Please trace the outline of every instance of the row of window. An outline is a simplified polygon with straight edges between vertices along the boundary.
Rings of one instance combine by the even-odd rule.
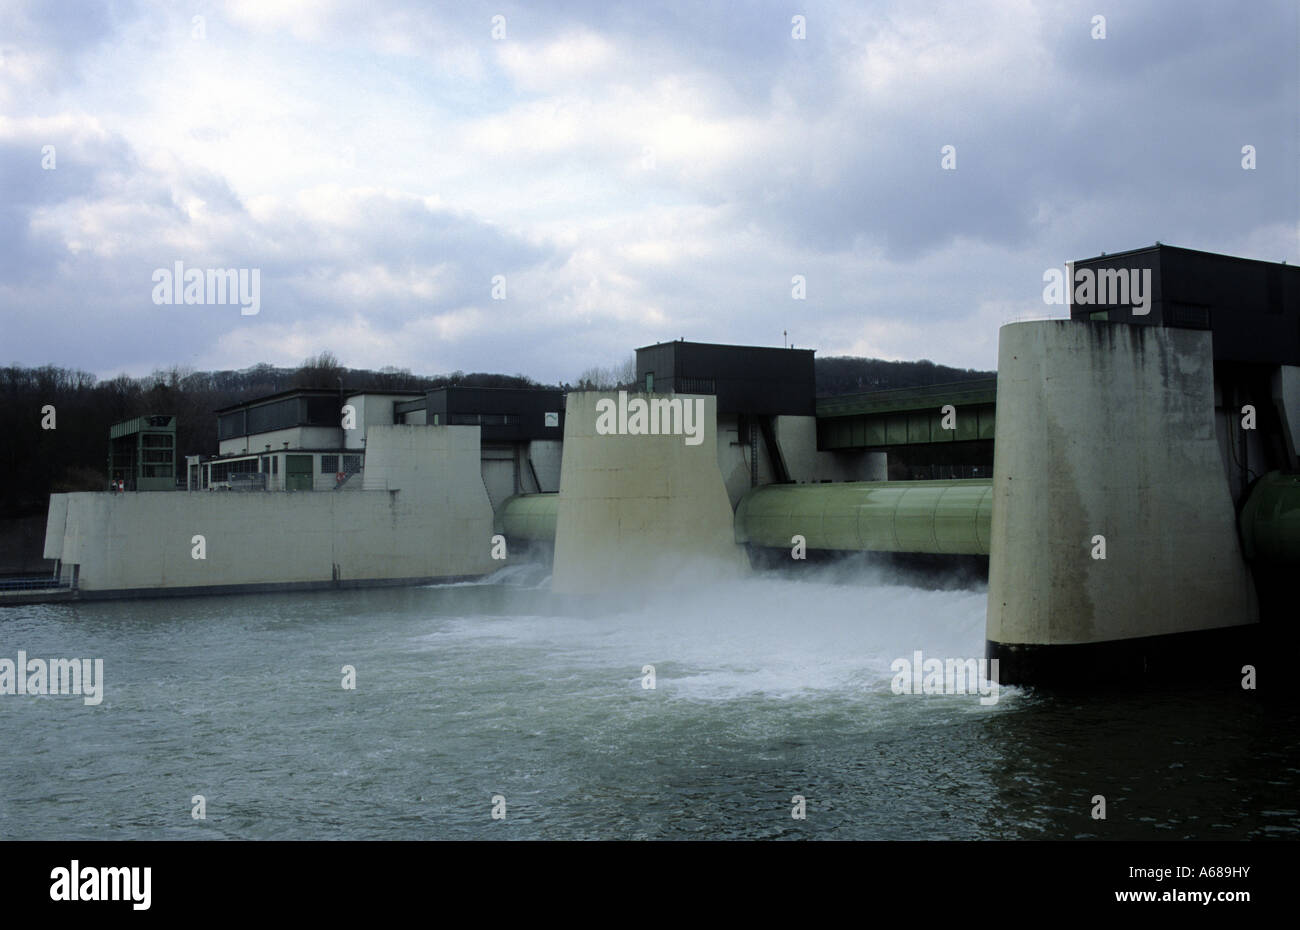
[[[335,474],[341,471],[346,474],[353,474],[362,471],[362,459],[360,455],[342,455],[342,469],[339,468],[339,455],[322,455],[320,459],[320,474]]]
[[[448,418],[448,425],[463,425],[502,426],[520,422],[520,417],[516,415],[494,414],[449,413]],[[438,414],[434,414],[434,425],[437,425]]]
[[[214,483],[227,482],[232,474],[256,472],[256,461],[245,460],[234,462],[214,463],[209,466],[209,482]]]
[[[716,394],[716,379],[709,377],[678,376],[669,380],[669,386],[671,391],[684,394]],[[655,375],[653,371],[647,371],[644,377],[645,393],[655,393]]]
[[[246,459],[237,461],[213,463],[208,466],[210,483],[220,483],[228,481],[232,475],[251,473],[258,474],[259,460]],[[332,455],[320,455],[320,475],[334,475],[341,471],[347,474],[354,474],[363,471],[362,456],[358,454]],[[278,475],[279,456],[261,456],[260,461],[260,474]],[[340,458],[342,465],[340,469]]]
[[[221,440],[300,426],[340,426],[340,404],[337,398],[324,396],[320,397],[293,397],[237,410],[221,415],[218,419],[218,439]]]

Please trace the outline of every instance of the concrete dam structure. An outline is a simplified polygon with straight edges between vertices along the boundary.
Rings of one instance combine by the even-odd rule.
[[[44,553],[83,597],[117,597],[228,593],[384,584],[415,584],[482,575],[496,567],[490,556],[492,509],[481,477],[478,426],[430,427],[389,425],[373,427],[368,434],[367,479],[383,488],[341,493],[320,492],[188,493],[147,492],[119,494],[86,492],[52,495]]]
[[[934,559],[988,560],[987,653],[1005,684],[1066,684],[1141,677],[1189,661],[1225,680],[1260,660],[1261,632],[1289,633],[1294,604],[1289,577],[1300,556],[1300,273],[1292,267],[1158,246],[1073,263],[1072,281],[1150,276],[1144,294],[1071,290],[1070,317],[1002,326],[997,379],[817,399],[812,351],[675,342],[638,349],[636,384],[608,392],[456,391],[410,396],[290,392],[221,411],[221,453],[189,462],[189,492],[53,495],[45,550],[61,578],[85,597],[422,582],[487,574],[500,565],[497,540],[506,538],[512,558],[532,546],[552,559],[552,588],[561,594],[635,597],[637,589],[744,576],[758,551],[796,561],[800,551],[911,553]],[[355,433],[336,425],[340,398],[361,415]],[[207,560],[193,558],[191,539],[204,535]]]
[[[671,516],[666,497],[644,496],[631,524],[615,513],[585,526],[584,545],[591,552],[617,546],[629,532],[676,540],[708,520],[730,523],[735,544],[790,550],[798,537],[809,549],[989,556],[987,656],[998,660],[1004,684],[1086,683],[1179,669],[1180,661],[1214,668],[1216,680],[1235,680],[1260,658],[1261,620],[1285,636],[1295,606],[1284,576],[1300,557],[1300,482],[1295,442],[1300,430],[1300,286],[1294,268],[1158,246],[1076,263],[1074,274],[1151,274],[1147,307],[1118,301],[1072,305],[1070,319],[1009,324],[1001,329],[995,407],[981,388],[955,385],[925,391],[929,412],[892,397],[887,403],[832,398],[818,422],[816,456],[853,449],[869,456],[936,444],[940,411],[955,415],[948,442],[994,440],[991,477],[935,481],[757,480],[734,499],[734,514],[693,512],[688,522]],[[558,494],[512,497],[498,512],[498,527],[509,536],[556,543],[556,577],[578,578],[582,568],[563,547],[566,481]],[[593,443],[584,456],[605,487],[619,486],[641,466],[637,455]],[[748,435],[758,461],[761,436],[776,463],[808,452],[762,428],[762,418],[739,415],[760,428]],[[662,437],[635,437],[646,455]],[[718,470],[726,476],[725,439],[719,439]],[[864,458],[857,463],[864,471],[885,464]],[[721,525],[707,526],[715,549]]]

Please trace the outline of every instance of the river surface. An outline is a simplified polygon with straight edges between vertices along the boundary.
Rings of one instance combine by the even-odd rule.
[[[973,694],[894,694],[891,662],[901,657],[982,657],[986,592],[909,586],[865,569],[805,573],[601,600],[564,599],[551,594],[544,566],[506,568],[482,583],[432,587],[46,605],[0,609],[0,657],[103,658],[105,695],[95,707],[74,695],[0,695],[0,839],[951,839],[1220,839],[1300,837],[1298,713],[1255,696],[1201,690],[1192,670],[1185,686],[1066,696],[1003,687],[992,704]],[[1106,820],[1092,818],[1096,794],[1106,798]],[[355,668],[355,689],[344,688],[344,665]],[[804,799],[805,819],[793,818],[796,794]]]

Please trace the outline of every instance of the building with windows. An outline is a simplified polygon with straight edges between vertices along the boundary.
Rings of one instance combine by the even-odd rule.
[[[218,455],[187,457],[187,485],[188,490],[345,491],[383,488],[380,478],[367,482],[365,473],[366,439],[370,428],[383,425],[480,426],[483,481],[494,507],[516,493],[558,491],[565,399],[562,391],[451,386],[430,391],[363,392],[305,388],[284,391],[218,410]]]
[[[110,429],[108,471],[111,487],[132,491],[176,490],[176,417],[167,415],[145,415],[113,425]]]
[[[419,398],[396,405],[398,422],[422,425],[478,425],[482,427],[482,439],[486,442],[529,440],[562,440],[565,397],[563,391],[502,388],[450,386],[432,390]]]
[[[363,483],[366,431],[372,425],[397,423],[394,413],[395,405],[423,396],[421,392],[360,392],[305,388],[288,390],[218,410],[218,455],[210,457],[194,456],[187,457],[187,487],[191,490],[359,490]]]
[[[449,386],[428,391],[424,396],[394,405],[395,422],[431,426],[478,426],[480,430],[480,453],[484,484],[494,508],[498,508],[510,497],[521,493],[552,492],[559,490],[566,401],[564,392],[558,390]]]

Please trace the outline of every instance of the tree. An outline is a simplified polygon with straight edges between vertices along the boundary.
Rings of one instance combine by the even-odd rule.
[[[323,350],[319,354],[304,361],[295,374],[294,386],[302,388],[338,388],[339,379],[348,373],[331,351]]]
[[[596,366],[587,369],[578,377],[577,390],[610,390],[631,387],[636,381],[636,359],[634,353],[618,365],[607,367]]]

